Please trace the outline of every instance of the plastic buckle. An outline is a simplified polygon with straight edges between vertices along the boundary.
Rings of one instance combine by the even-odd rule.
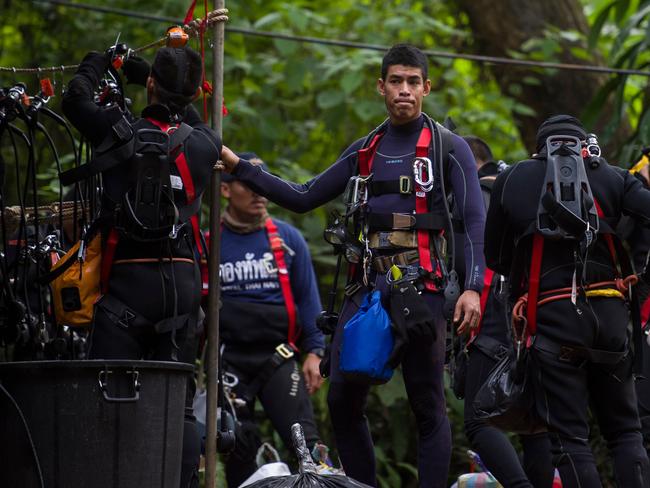
[[[412,181],[410,176],[406,175],[401,175],[399,178],[399,193],[402,194],[408,194],[412,193]]]
[[[283,343],[284,344],[279,344],[275,349],[276,351],[281,357],[285,359],[289,359],[293,357],[294,356],[294,352],[293,351],[290,347]]]

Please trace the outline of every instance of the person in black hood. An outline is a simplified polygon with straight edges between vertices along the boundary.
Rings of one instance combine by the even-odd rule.
[[[517,300],[513,318],[528,331],[529,372],[535,388],[536,410],[548,425],[554,463],[559,468],[564,488],[602,486],[589,444],[588,413],[590,409],[597,419],[614,461],[615,476],[619,487],[650,487],[649,462],[642,443],[632,369],[632,359],[627,330],[629,318],[626,288],[635,281],[627,276],[629,267],[612,230],[624,213],[646,221],[650,219],[650,194],[637,179],[624,170],[610,165],[604,160],[583,163],[579,148],[573,157],[576,142],[586,140],[586,133],[580,121],[566,114],[548,118],[538,129],[536,155],[500,174],[494,185],[486,225],[485,252],[487,265],[496,272],[510,276],[511,300]],[[560,195],[550,193],[547,175],[549,164],[559,172],[554,182],[582,174],[572,185],[562,181]],[[553,203],[577,201],[580,215],[573,211],[566,212]],[[568,223],[576,221],[575,216],[582,222],[579,232]]]
[[[532,433],[538,426],[531,426],[529,434],[518,436],[524,453],[522,462],[506,434],[483,419],[477,417],[474,406],[476,396],[489,374],[508,350],[508,343],[511,339],[508,332],[509,324],[507,309],[507,282],[506,278],[487,269],[481,299],[481,321],[478,328],[472,331],[467,346],[467,369],[464,396],[465,405],[464,412],[465,433],[473,448],[480,456],[483,463],[501,484],[509,488],[533,487],[538,488],[551,488],[553,481],[553,472],[548,435],[542,430]],[[486,142],[475,136],[464,136],[475,157],[484,199],[488,206],[492,188],[499,171],[498,165],[494,162],[491,149]]]
[[[102,167],[103,194],[100,218],[103,238],[102,273],[103,296],[96,304],[88,357],[95,359],[145,359],[194,363],[197,347],[197,330],[204,316],[200,308],[201,282],[198,259],[201,253],[197,213],[214,164],[219,159],[221,145],[217,135],[203,122],[191,104],[198,94],[201,77],[201,58],[190,48],[166,48],[157,51],[150,73],[143,60],[129,57],[123,67],[128,81],[146,85],[149,104],[139,119],[130,117],[113,107],[101,107],[94,102],[94,93],[111,63],[111,55],[92,52],[85,57],[68,87],[63,100],[64,114],[93,145],[96,161],[111,161],[109,168]],[[198,465],[200,453],[200,441],[191,408],[194,389],[193,381],[188,383],[181,480],[181,488],[198,486]],[[166,148],[167,173],[145,167],[146,158],[138,159],[133,151],[120,151],[130,143],[129,132],[143,154],[153,146],[145,144],[145,136],[168,142]],[[153,208],[141,199],[153,188],[159,188],[160,204],[147,215],[154,223],[144,219],[138,211]],[[166,215],[180,215],[172,224],[154,227]],[[150,184],[150,177],[160,183]],[[90,162],[89,172],[96,171]],[[183,130],[184,136],[175,138]]]

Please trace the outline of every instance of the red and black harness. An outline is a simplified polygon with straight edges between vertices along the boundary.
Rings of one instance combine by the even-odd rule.
[[[557,344],[545,337],[536,335],[537,329],[537,315],[538,307],[559,300],[571,300],[575,302],[577,292],[587,296],[613,297],[625,300],[630,298],[632,302],[632,315],[635,352],[635,371],[641,372],[641,355],[639,346],[641,333],[639,309],[635,293],[630,293],[638,280],[632,269],[628,254],[610,225],[606,222],[606,218],[598,202],[594,200],[600,222],[599,235],[603,236],[612,261],[616,276],[614,280],[598,282],[580,286],[578,290],[576,286],[540,291],[540,281],[545,239],[543,235],[537,232],[532,234],[532,249],[528,279],[528,291],[518,298],[512,312],[512,329],[515,342],[522,346],[529,348],[534,344],[536,348],[557,355],[560,360],[575,362],[589,362],[612,365],[617,364],[627,356],[628,351],[614,352],[589,348],[581,346]]]
[[[446,214],[429,211],[430,204],[427,195],[428,191],[410,175],[402,175],[398,180],[378,181],[368,181],[368,194],[376,196],[388,193],[399,193],[405,195],[415,193],[415,213],[407,216],[405,225],[396,226],[396,216],[404,217],[400,214],[383,214],[372,212],[366,216],[366,224],[369,230],[415,230],[417,234],[418,251],[420,266],[425,271],[424,285],[427,290],[434,291],[439,291],[443,285],[445,272],[444,265],[431,233],[437,234],[437,238],[443,236],[449,219]],[[379,143],[385,132],[380,130],[372,136],[368,145],[358,151],[358,160],[359,176],[365,178],[371,175],[373,162]],[[425,125],[421,131],[416,145],[415,158],[428,158],[432,137],[431,129]],[[443,158],[449,153],[450,144],[443,136]],[[453,223],[455,231],[462,229],[462,223],[454,218]],[[423,173],[427,179],[433,179],[433,174]]]

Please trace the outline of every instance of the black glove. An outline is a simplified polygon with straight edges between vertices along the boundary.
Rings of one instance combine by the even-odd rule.
[[[151,65],[144,59],[137,56],[129,56],[124,62],[122,66],[122,70],[126,78],[128,84],[134,84],[144,86],[146,86],[147,80],[151,71]]]

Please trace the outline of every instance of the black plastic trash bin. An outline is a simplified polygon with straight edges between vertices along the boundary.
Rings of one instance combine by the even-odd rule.
[[[55,361],[0,363],[0,383],[5,391],[0,390],[0,486],[4,488],[147,488],[179,488],[186,384],[193,369],[192,365],[166,362],[119,360],[89,360],[85,361]],[[40,475],[34,456],[40,466]]]

